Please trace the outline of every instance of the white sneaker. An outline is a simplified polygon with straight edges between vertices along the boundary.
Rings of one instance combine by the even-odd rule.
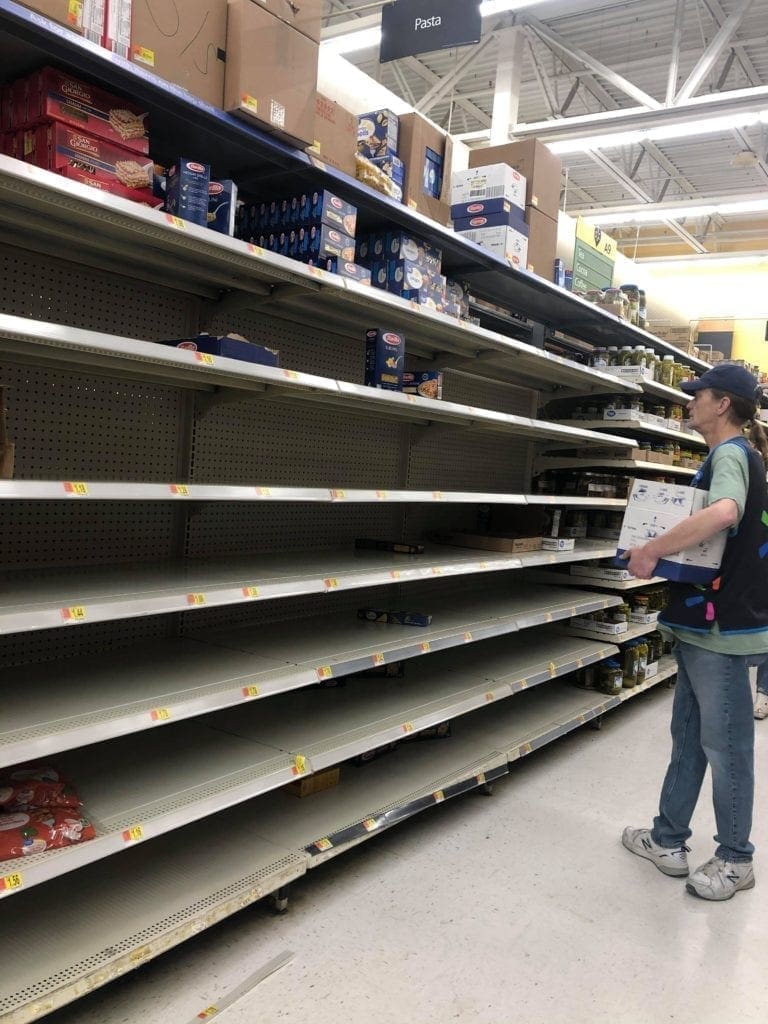
[[[652,862],[663,873],[670,876],[683,877],[689,874],[687,855],[689,848],[683,844],[672,848],[665,848],[655,843],[651,837],[651,829],[626,827],[622,835],[622,844],[631,852]]]
[[[754,718],[761,720],[768,717],[768,694],[757,691],[754,707]]]
[[[686,885],[687,891],[704,899],[720,901],[732,898],[737,891],[749,889],[755,886],[755,879],[752,864],[727,862],[717,857],[713,857],[694,871]]]

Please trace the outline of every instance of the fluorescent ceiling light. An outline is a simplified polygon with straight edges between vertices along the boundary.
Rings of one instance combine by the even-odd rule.
[[[544,2],[544,0],[484,0],[480,5],[480,11],[481,17],[485,17],[529,7]]]
[[[768,123],[768,109],[659,126],[654,128],[585,137],[571,140],[556,141],[546,144],[555,153],[561,155],[649,142],[687,138],[701,135],[714,134],[751,126]]]
[[[715,204],[685,204],[677,208],[652,209],[602,215],[598,214],[590,215],[584,218],[588,223],[614,226],[630,224],[659,223],[671,220],[681,220],[693,217],[704,217],[716,215],[731,216],[762,212],[768,212],[768,196],[764,199],[728,202]]]

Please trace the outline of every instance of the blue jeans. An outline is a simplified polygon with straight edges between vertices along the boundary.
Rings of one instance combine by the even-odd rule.
[[[662,787],[658,816],[654,820],[652,839],[663,847],[678,847],[692,835],[690,824],[708,763],[711,769],[716,826],[716,856],[730,862],[750,862],[755,849],[749,840],[752,821],[754,786],[754,726],[752,701],[746,657],[715,653],[678,640],[676,647],[678,673],[672,713],[671,729],[673,744],[671,760]]]
[[[748,664],[753,667],[757,668],[756,688],[758,692],[768,695],[768,654],[763,654],[759,655],[751,655],[748,659]]]

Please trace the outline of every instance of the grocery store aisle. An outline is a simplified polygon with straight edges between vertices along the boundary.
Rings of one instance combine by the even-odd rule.
[[[768,720],[758,724],[757,888],[714,906],[686,894],[683,880],[669,878],[620,847],[622,825],[650,823],[668,752],[669,689],[662,685],[609,715],[601,732],[583,728],[520,762],[489,798],[475,794],[443,804],[313,871],[293,888],[289,914],[275,919],[265,905],[248,909],[133,974],[46,1019],[47,1024],[186,1024],[282,951],[294,951],[294,960],[216,1018],[231,1024],[286,1021],[316,1024],[473,1022],[494,1024],[513,1019],[529,1024],[598,1024],[604,1022],[699,1024],[739,1020],[746,1023],[766,1020],[765,952],[768,947],[768,795]],[[695,866],[713,854],[709,780],[696,819],[690,859]]]

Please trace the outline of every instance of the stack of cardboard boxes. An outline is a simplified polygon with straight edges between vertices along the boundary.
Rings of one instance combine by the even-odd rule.
[[[529,230],[525,218],[526,180],[520,173],[505,164],[496,164],[454,173],[452,180],[452,198],[451,215],[455,231],[511,263],[515,267],[525,269],[527,262],[528,240]]]
[[[527,262],[528,269],[545,278],[552,279],[557,243],[557,222],[559,207],[562,166],[560,158],[554,154],[542,143],[533,139],[472,151],[469,159],[470,169],[503,163],[508,165],[526,178],[525,220],[528,226],[528,239]]]

